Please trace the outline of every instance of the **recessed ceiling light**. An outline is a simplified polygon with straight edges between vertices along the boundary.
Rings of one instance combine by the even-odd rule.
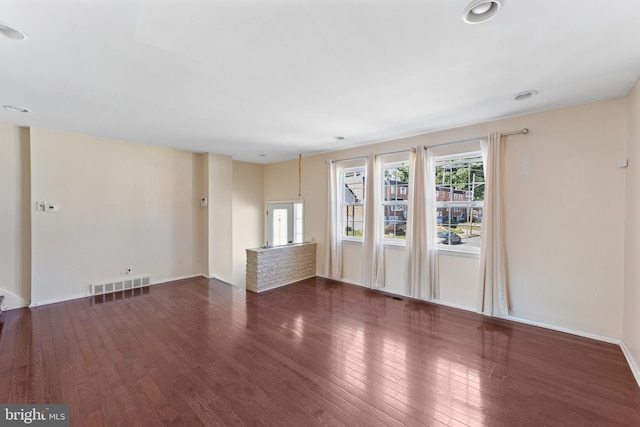
[[[12,27],[7,24],[0,22],[0,34],[7,38],[14,40],[23,40],[27,39],[27,35],[21,31],[17,30],[17,29]]]
[[[344,140],[347,139],[343,136],[334,136],[333,139],[336,140]]]
[[[512,99],[516,101],[521,101],[529,99],[537,95],[539,91],[535,90],[527,90],[513,95]]]
[[[5,109],[13,112],[24,113],[29,113],[30,111],[29,109],[21,107],[10,105],[4,105],[3,108],[5,108]]]
[[[505,0],[473,0],[465,9],[463,15],[463,20],[468,23],[473,24],[484,22],[494,17],[502,5],[504,5]]]

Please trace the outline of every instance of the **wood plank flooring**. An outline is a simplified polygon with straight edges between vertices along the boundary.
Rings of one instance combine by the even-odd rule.
[[[317,277],[257,295],[213,280],[198,278],[154,286],[145,291],[5,312],[0,337],[0,403],[69,403],[72,425],[77,426],[244,426],[341,426],[640,426],[640,390],[618,346],[409,299],[396,299],[381,293]]]

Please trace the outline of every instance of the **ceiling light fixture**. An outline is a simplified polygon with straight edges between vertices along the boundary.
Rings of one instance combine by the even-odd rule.
[[[463,15],[463,20],[470,24],[474,24],[484,22],[494,17],[502,5],[504,5],[505,0],[473,0],[465,9]]]
[[[26,108],[10,105],[4,105],[3,108],[10,111],[20,113],[28,113],[32,111]]]
[[[539,92],[536,90],[528,90],[526,91],[520,92],[514,95],[513,95],[512,99],[516,101],[521,101],[529,99],[536,96]]]
[[[343,136],[334,136],[333,139],[335,140],[342,141],[340,140],[344,140],[347,139]]]
[[[13,27],[12,27],[5,23],[0,22],[0,35],[13,40],[23,40],[27,39],[27,35],[21,31]]]

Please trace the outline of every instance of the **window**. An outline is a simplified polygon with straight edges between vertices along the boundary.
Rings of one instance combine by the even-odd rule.
[[[274,246],[278,246],[295,243],[303,243],[303,202],[267,202],[267,245]]]
[[[472,252],[480,252],[480,238],[482,231],[483,206],[485,186],[483,163],[481,153],[474,152],[450,156],[436,157],[435,162],[436,201],[437,211],[437,234],[438,244],[443,245],[448,249],[457,249]]]
[[[362,240],[364,229],[364,206],[365,184],[365,171],[364,167],[357,167],[344,169],[341,178],[343,191],[341,204],[343,236],[348,239]]]
[[[409,170],[406,162],[383,163],[383,202],[382,200],[383,218],[384,238],[390,240],[398,242],[406,239],[407,210]]]

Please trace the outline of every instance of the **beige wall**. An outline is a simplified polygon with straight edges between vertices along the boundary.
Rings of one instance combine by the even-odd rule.
[[[209,212],[207,208],[200,206],[200,201],[203,197],[208,199],[208,153],[197,153],[192,155],[192,176],[193,196],[196,200],[196,205],[201,207],[193,210],[192,226],[194,230],[193,249],[192,273],[207,276],[208,272],[208,263],[209,243],[208,239],[209,233],[208,216]]]
[[[233,275],[232,284],[241,287],[246,287],[246,249],[259,247],[262,243],[264,232],[263,228],[265,207],[263,193],[264,169],[263,165],[233,161],[233,197],[232,201],[233,221],[232,227],[233,231]]]
[[[0,295],[5,295],[4,308],[13,308],[25,305],[30,299],[31,292],[30,285],[30,193],[30,153],[29,134],[28,130],[6,125],[0,125],[0,201],[0,265]]]
[[[32,210],[32,305],[86,295],[92,282],[117,278],[124,275],[127,267],[133,268],[133,275],[150,274],[153,283],[203,273],[194,269],[198,236],[202,228],[197,222],[200,194],[194,194],[194,155],[187,152],[34,128],[31,128],[31,180],[32,200],[60,204],[59,212],[43,212]]]
[[[303,162],[303,186],[302,193],[307,213],[305,236],[318,240],[318,274],[324,274],[326,207],[326,161],[400,150],[419,145],[433,145],[483,136],[492,131],[506,132],[528,127],[531,131],[530,135],[508,137],[505,150],[505,178],[507,243],[512,316],[584,333],[614,338],[622,338],[622,324],[625,194],[626,170],[616,168],[616,161],[626,155],[626,99],[620,98],[596,103],[434,133],[305,158]],[[472,256],[455,260],[441,259],[441,290],[444,303],[466,307],[475,299],[476,288],[474,276],[478,263]],[[291,199],[297,196],[294,179],[298,162],[290,161],[265,166],[265,198],[270,199]],[[361,250],[350,246],[345,252],[344,265],[349,280],[357,283],[360,279],[359,267]],[[398,272],[388,282],[397,282],[404,272]]]
[[[259,246],[263,238],[263,165],[231,161],[231,157],[213,154],[200,154],[41,129],[23,129],[0,125],[0,194],[5,202],[0,213],[2,237],[0,241],[0,292],[7,297],[3,306],[10,308],[31,304],[38,305],[87,295],[90,283],[124,277],[126,268],[133,268],[133,276],[149,274],[154,283],[202,274],[245,287],[245,248]],[[44,201],[60,205],[57,212],[35,211],[35,201]],[[208,197],[209,208],[200,207],[201,197]]]
[[[637,222],[640,210],[640,82],[638,82],[628,97],[629,147],[628,151],[629,165],[627,172],[627,193],[625,243],[625,278],[624,301],[624,331],[623,338],[628,354],[632,359],[632,366],[640,384],[640,372],[638,368],[640,364],[640,232]]]
[[[214,154],[209,153],[208,158],[208,167],[207,172],[209,204],[208,209],[209,250],[208,257],[208,276],[231,283],[233,279],[233,273],[232,250],[233,246],[232,231],[233,218],[232,213],[232,182],[233,162],[230,156]]]
[[[531,128],[533,134],[508,143],[506,176],[507,210],[507,245],[513,308],[515,316],[614,338],[622,338],[622,324],[625,194],[626,169],[617,168],[617,160],[626,156],[626,100],[621,98],[529,116],[518,122]]]

